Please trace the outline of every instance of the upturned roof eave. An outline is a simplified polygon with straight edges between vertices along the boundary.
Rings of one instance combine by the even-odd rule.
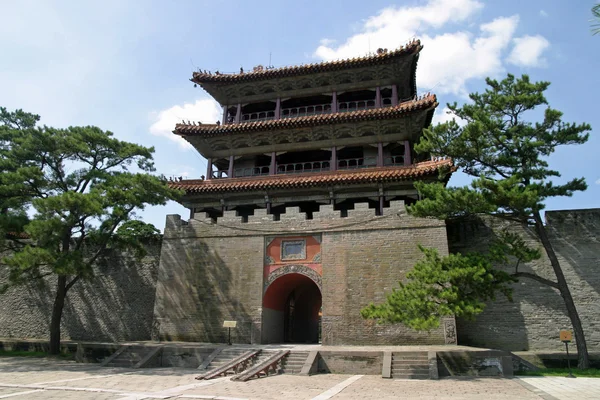
[[[456,169],[451,159],[443,159],[434,161],[428,161],[405,167],[381,167],[365,169],[309,173],[290,175],[285,174],[254,177],[218,179],[206,180],[188,180],[173,182],[169,182],[169,187],[183,190],[188,194],[208,194],[257,191],[258,190],[285,190],[299,188],[321,187],[335,185],[350,185],[370,183],[380,183],[405,181],[435,177],[444,168],[450,169],[442,180],[446,181]]]
[[[374,120],[380,119],[384,120],[402,117],[418,112],[435,109],[438,104],[436,96],[432,94],[428,94],[419,99],[404,102],[396,106],[346,112],[308,116],[292,118],[275,119],[264,121],[222,125],[212,124],[176,124],[174,134],[184,137],[189,136],[198,136],[211,137],[232,134],[255,132],[275,131],[281,129],[327,125]]]
[[[423,47],[419,40],[414,40],[409,43],[395,50],[383,53],[349,59],[329,61],[318,63],[303,65],[298,65],[240,73],[225,74],[219,73],[194,72],[190,81],[200,85],[216,83],[227,84],[256,81],[285,77],[301,76],[333,71],[340,71],[368,66],[388,63],[392,60],[399,57],[415,56],[419,54]]]

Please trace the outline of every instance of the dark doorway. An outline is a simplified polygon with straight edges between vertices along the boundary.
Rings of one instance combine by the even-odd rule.
[[[320,290],[313,280],[302,274],[292,273],[282,276],[274,281],[267,289],[263,298],[262,321],[262,343],[318,343],[320,336],[320,313],[322,302]]]

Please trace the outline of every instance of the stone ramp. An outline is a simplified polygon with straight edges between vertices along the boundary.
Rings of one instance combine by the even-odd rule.
[[[252,363],[252,359],[256,357],[262,350],[250,350],[246,350],[246,351],[237,357],[215,368],[210,369],[209,371],[196,377],[197,380],[206,380],[215,378],[224,375],[235,374],[245,370]]]
[[[198,368],[202,369],[211,370],[218,368],[230,362],[245,353],[251,350],[256,350],[254,349],[233,347],[217,348],[216,350],[216,354],[212,357],[207,365],[204,365]]]
[[[279,365],[285,357],[289,354],[290,350],[282,350],[282,351],[266,353],[266,351],[262,359],[257,361],[254,365],[238,375],[234,376],[231,380],[245,382],[252,378],[257,378],[269,376],[269,373],[276,374],[280,371]]]
[[[391,378],[396,379],[430,379],[428,352],[392,352],[391,369]]]
[[[142,367],[143,362],[152,354],[160,351],[161,347],[157,346],[131,345],[123,345],[114,353],[103,362],[100,366],[107,367],[115,367],[138,368]]]

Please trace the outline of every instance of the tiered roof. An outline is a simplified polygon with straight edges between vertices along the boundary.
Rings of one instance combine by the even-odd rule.
[[[393,119],[405,116],[414,112],[434,108],[438,105],[436,95],[428,94],[418,99],[404,102],[396,106],[346,112],[330,113],[299,117],[278,119],[222,125],[214,124],[201,124],[185,123],[177,124],[173,133],[183,136],[197,136],[211,137],[229,134],[286,129],[352,122]]]
[[[438,160],[422,162],[406,167],[384,167],[361,169],[330,171],[310,173],[274,175],[254,177],[200,180],[185,180],[169,183],[170,188],[184,189],[188,194],[199,193],[219,193],[281,189],[319,187],[340,184],[380,183],[393,182],[434,177],[442,170],[454,171],[455,167],[450,159],[442,159]]]
[[[406,45],[392,51],[384,51],[362,57],[357,57],[349,59],[330,61],[303,65],[289,66],[279,68],[261,69],[240,73],[226,74],[222,73],[194,72],[191,81],[198,84],[207,83],[233,83],[266,80],[275,78],[290,77],[325,72],[344,70],[351,68],[358,68],[389,63],[391,61],[396,58],[409,55],[415,55],[419,53],[423,47],[419,40],[414,40]]]

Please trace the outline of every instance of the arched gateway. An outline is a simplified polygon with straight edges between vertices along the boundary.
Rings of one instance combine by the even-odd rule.
[[[322,304],[321,287],[321,276],[310,267],[294,265],[281,267],[271,273],[265,283],[262,307],[262,343],[318,343],[320,335],[320,312]]]

